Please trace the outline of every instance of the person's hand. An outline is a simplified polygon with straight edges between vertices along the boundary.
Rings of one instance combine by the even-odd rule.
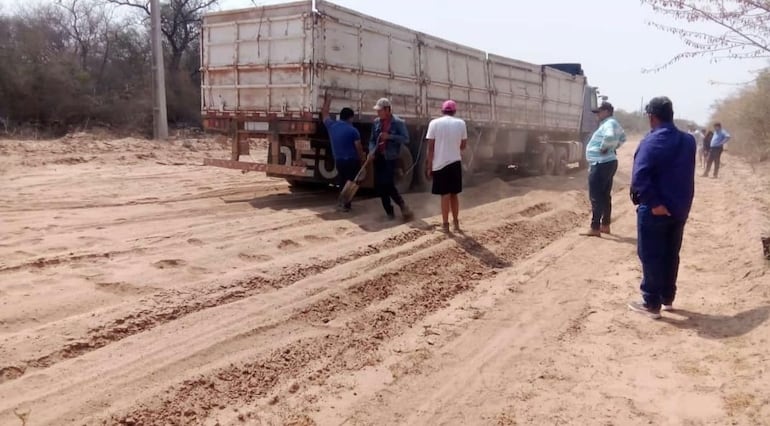
[[[603,148],[605,149],[601,149],[600,152],[603,155],[607,154],[609,151],[609,149],[607,148]]]
[[[432,169],[432,164],[428,162],[427,164],[426,162],[425,172],[426,178],[430,180],[431,179],[432,179],[433,172]]]
[[[653,215],[656,216],[671,216],[671,214],[668,210],[664,205],[660,205],[651,209]]]

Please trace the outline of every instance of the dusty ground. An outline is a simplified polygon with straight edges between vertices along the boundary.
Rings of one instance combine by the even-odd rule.
[[[292,193],[284,182],[253,174],[198,166],[204,156],[227,157],[226,149],[212,141],[161,145],[130,139],[103,142],[83,135],[50,142],[0,141],[0,425],[16,425],[27,412],[27,424],[288,424],[292,425],[447,424],[467,425],[556,424],[770,424],[770,276],[758,240],[767,222],[770,170],[756,170],[729,155],[721,180],[698,179],[697,198],[684,245],[677,310],[658,323],[627,312],[624,303],[635,297],[640,271],[635,254],[635,218],[627,196],[631,148],[625,150],[617,180],[615,237],[585,240],[577,235],[588,217],[583,175],[488,182],[463,194],[465,235],[447,236],[436,231],[436,200],[424,194],[409,194],[420,219],[410,224],[384,223],[377,199],[359,201],[354,216],[333,213],[331,193]]]

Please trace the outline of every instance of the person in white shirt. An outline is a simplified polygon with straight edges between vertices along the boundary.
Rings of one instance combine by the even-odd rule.
[[[432,120],[429,125],[426,137],[428,143],[426,165],[426,176],[433,179],[432,188],[432,193],[441,196],[441,206],[443,223],[442,228],[445,232],[449,231],[448,217],[451,208],[453,218],[454,230],[460,231],[458,215],[459,211],[459,200],[458,195],[462,190],[462,175],[461,152],[467,146],[467,127],[463,120],[455,117],[457,106],[454,100],[446,100],[442,106],[442,117]]]
[[[705,135],[701,131],[701,130],[694,125],[689,125],[689,133],[694,137],[696,141],[696,145],[700,151],[702,149],[703,142]],[[702,151],[699,156],[702,167],[705,166],[704,161],[704,156]]]

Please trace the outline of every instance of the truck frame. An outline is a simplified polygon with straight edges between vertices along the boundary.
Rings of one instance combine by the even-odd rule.
[[[441,102],[450,98],[459,104],[458,116],[468,123],[469,145],[463,154],[463,169],[469,174],[515,168],[541,174],[563,174],[570,164],[585,166],[585,142],[598,123],[591,110],[597,107],[597,88],[589,86],[579,63],[537,65],[473,49],[353,11],[323,0],[305,1],[205,14],[201,34],[201,111],[205,129],[232,137],[231,159],[207,159],[204,164],[248,171],[264,171],[269,176],[283,178],[293,185],[333,183],[337,174],[326,129],[321,121],[320,110],[325,95],[332,97],[332,116],[346,105],[356,111],[354,123],[362,135],[362,142],[366,147],[375,115],[372,108],[378,98],[390,98],[394,113],[406,120],[412,143],[402,149],[397,183],[401,191],[424,187],[425,135],[429,121],[439,115]],[[249,139],[268,140],[267,162],[251,161]],[[372,187],[371,173],[362,185]]]

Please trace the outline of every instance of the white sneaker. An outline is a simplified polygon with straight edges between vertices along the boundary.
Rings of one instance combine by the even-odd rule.
[[[673,305],[662,305],[662,311],[665,311],[670,312],[674,310],[674,309]]]

